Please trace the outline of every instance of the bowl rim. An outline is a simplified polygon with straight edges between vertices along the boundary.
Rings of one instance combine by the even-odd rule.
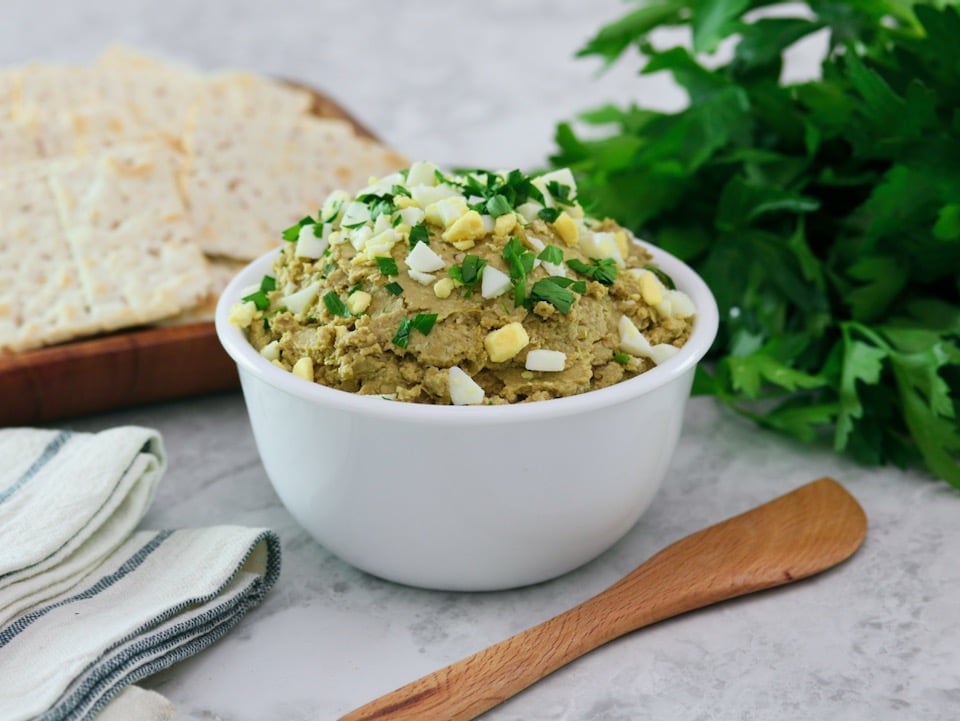
[[[272,364],[257,352],[240,329],[228,322],[230,310],[245,289],[259,282],[272,266],[273,260],[283,247],[271,250],[249,263],[233,277],[220,296],[215,311],[215,328],[220,343],[240,369],[282,392],[318,405],[364,416],[371,416],[400,423],[409,422],[424,424],[462,426],[527,422],[567,416],[611,406],[637,398],[682,377],[704,357],[715,339],[719,321],[716,300],[703,279],[685,263],[662,249],[642,240],[636,240],[653,256],[653,262],[670,275],[677,287],[691,297],[696,309],[692,331],[685,345],[667,361],[635,377],[607,387],[570,396],[526,403],[485,406],[461,406],[390,402],[378,396],[362,395],[306,381]]]

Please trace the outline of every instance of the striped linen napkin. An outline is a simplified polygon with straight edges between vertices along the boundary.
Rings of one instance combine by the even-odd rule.
[[[103,713],[103,718],[141,719],[170,717],[158,713],[165,699],[129,685],[205,648],[233,627],[271,588],[280,570],[280,540],[269,530],[231,526],[159,531],[135,530],[151,502],[167,462],[158,432],[141,427],[121,427],[94,434],[28,429],[0,429],[0,721],[85,721]]]

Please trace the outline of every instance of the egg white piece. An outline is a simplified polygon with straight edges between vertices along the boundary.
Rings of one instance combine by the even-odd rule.
[[[300,258],[315,259],[321,258],[329,244],[329,239],[331,231],[330,223],[322,225],[322,234],[319,238],[315,233],[315,225],[311,224],[301,227],[295,249],[295,256]]]
[[[310,305],[317,298],[321,283],[318,281],[292,294],[282,297],[279,304],[286,307],[290,311],[296,314],[300,313]]]
[[[415,247],[409,252],[406,258],[406,264],[412,270],[422,273],[429,273],[442,269],[445,265],[444,259],[435,252],[425,243],[417,243]]]
[[[476,383],[470,376],[457,366],[453,366],[448,371],[448,386],[451,400],[454,405],[475,405],[483,402],[485,395],[483,388]]]
[[[507,274],[494,267],[487,265],[483,270],[481,280],[481,296],[486,299],[498,297],[504,293],[510,288],[511,280]]]
[[[527,370],[544,372],[557,372],[565,370],[566,354],[561,351],[542,349],[536,349],[528,352],[525,362],[525,367]]]

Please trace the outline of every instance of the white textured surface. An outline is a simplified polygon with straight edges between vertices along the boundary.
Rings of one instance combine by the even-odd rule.
[[[498,594],[431,593],[393,585],[356,572],[310,541],[281,506],[263,475],[239,393],[78,420],[69,425],[90,431],[129,421],[158,427],[165,436],[171,463],[147,523],[168,528],[225,522],[272,526],[284,540],[284,573],[267,601],[215,647],[155,678],[151,685],[178,704],[177,721],[295,721],[334,718],[364,701],[548,617],[601,590],[671,540],[825,474],[838,478],[862,501],[872,525],[865,547],[842,567],[809,581],[672,620],[611,644],[486,715],[498,721],[803,719],[954,721],[960,712],[960,494],[918,473],[864,468],[756,430],[704,400],[692,401],[677,456],[663,488],[640,523],[618,546],[593,563],[555,582]],[[0,63],[89,59],[109,41],[124,41],[208,68],[232,65],[298,79],[329,90],[388,141],[406,154],[447,164],[530,167],[551,151],[553,124],[581,109],[615,98],[671,107],[680,101],[674,89],[656,77],[641,85],[626,66],[595,80],[596,62],[570,59],[589,32],[624,9],[619,0],[455,3],[430,0],[387,2],[131,0],[4,0],[0,32]]]

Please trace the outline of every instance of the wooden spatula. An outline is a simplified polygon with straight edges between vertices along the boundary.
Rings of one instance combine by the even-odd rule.
[[[665,548],[614,585],[568,611],[402,687],[347,714],[339,721],[467,721],[486,711],[587,652],[625,634],[679,614],[742,595],[796,581],[828,569],[852,555],[862,545],[867,529],[866,515],[856,500],[838,482],[824,477],[758,507],[686,537]]]

